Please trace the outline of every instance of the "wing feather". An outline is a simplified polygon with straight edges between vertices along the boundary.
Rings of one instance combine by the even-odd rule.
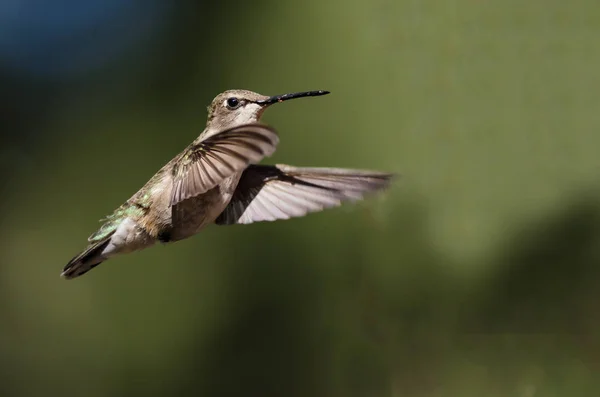
[[[269,166],[259,165],[252,165],[245,170],[230,203],[223,213],[216,220],[216,224],[245,224],[263,221],[271,221],[303,216],[309,213],[341,205],[345,201],[354,201],[362,199],[367,193],[382,190],[388,186],[394,174],[371,171],[334,168],[303,168],[284,165]]]
[[[227,178],[243,170],[249,165],[260,161],[265,157],[273,154],[279,141],[276,131],[268,126],[257,124],[248,124],[223,131],[189,147],[181,156],[179,162],[173,171],[174,175],[173,187],[170,205],[173,206],[186,199],[197,196],[213,188]]]

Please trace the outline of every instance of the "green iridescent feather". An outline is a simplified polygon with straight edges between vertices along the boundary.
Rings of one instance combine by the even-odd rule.
[[[104,240],[107,237],[114,232],[123,220],[128,217],[139,217],[144,215],[145,208],[141,206],[125,203],[112,214],[103,219],[105,222],[99,229],[88,238],[88,242],[92,243]]]

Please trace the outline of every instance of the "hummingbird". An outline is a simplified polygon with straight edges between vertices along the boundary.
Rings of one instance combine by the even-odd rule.
[[[366,193],[382,190],[390,184],[393,174],[383,172],[338,168],[320,168],[298,167],[283,164],[271,165],[257,164],[264,158],[273,155],[279,142],[278,133],[274,128],[259,122],[266,108],[274,104],[297,98],[327,95],[328,91],[310,91],[268,96],[245,90],[228,90],[216,96],[209,107],[206,128],[191,144],[158,171],[143,187],[105,219],[101,227],[88,238],[88,246],[65,265],[61,277],[72,279],[82,275],[113,256],[143,249],[158,243],[172,243],[192,236],[210,224],[223,225],[245,224],[298,217],[327,208],[339,206],[342,202],[362,199]]]

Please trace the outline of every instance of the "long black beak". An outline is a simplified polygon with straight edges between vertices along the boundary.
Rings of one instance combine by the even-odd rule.
[[[291,93],[273,96],[265,100],[255,102],[261,105],[270,105],[278,102],[282,102],[288,100],[302,97],[315,96],[320,96],[325,95],[331,93],[328,91],[318,90],[320,91],[311,91],[305,92]]]

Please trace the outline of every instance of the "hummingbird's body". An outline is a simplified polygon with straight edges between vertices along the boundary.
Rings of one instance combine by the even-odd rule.
[[[320,168],[302,168],[283,165],[269,166],[255,165],[263,158],[273,153],[279,141],[276,131],[258,122],[265,108],[272,104],[299,97],[325,95],[327,91],[317,91],[269,97],[245,90],[231,90],[218,95],[211,104],[206,129],[192,144],[157,172],[142,188],[106,219],[100,229],[88,238],[89,246],[65,266],[62,275],[69,279],[82,275],[105,260],[117,254],[126,253],[149,247],[158,241],[164,243],[177,241],[192,236],[208,225],[214,223],[222,225],[286,219],[338,205],[343,201],[360,199],[367,192],[381,189],[387,186],[392,175],[384,173],[344,169]]]

